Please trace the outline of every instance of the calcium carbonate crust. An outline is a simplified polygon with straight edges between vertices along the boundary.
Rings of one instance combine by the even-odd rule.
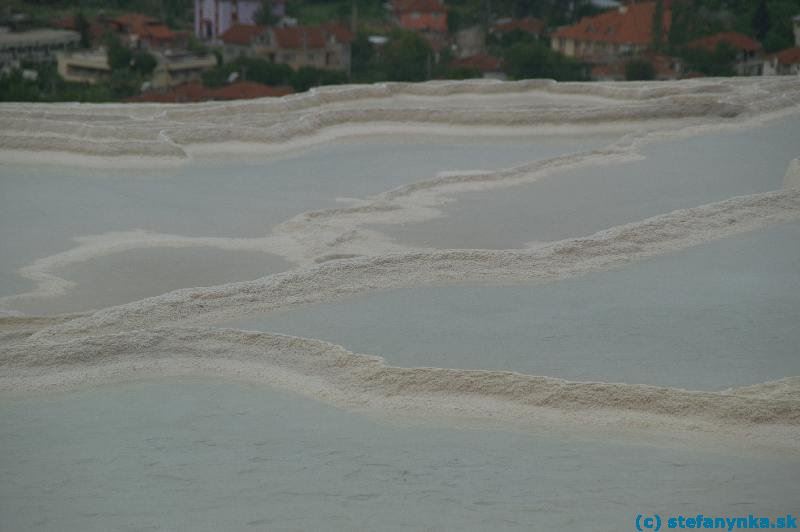
[[[140,164],[186,160],[198,146],[216,146],[220,151],[243,143],[270,152],[357,131],[435,126],[471,131],[475,128],[616,128],[636,121],[641,126],[604,149],[550,159],[493,172],[450,173],[394,189],[342,208],[303,213],[275,228],[267,237],[251,239],[197,238],[141,232],[112,233],[84,238],[72,250],[36,261],[22,272],[37,284],[31,293],[0,299],[0,307],[26,297],[49,297],[70,290],[69,282],[55,274],[58,268],[105,254],[142,247],[209,245],[227,249],[255,249],[279,253],[299,266],[292,271],[247,282],[183,290],[95,312],[53,317],[0,317],[0,392],[53,390],[161,375],[222,376],[281,386],[339,406],[371,412],[497,422],[532,427],[571,425],[609,433],[621,430],[689,439],[704,437],[729,444],[800,453],[800,377],[719,392],[701,392],[633,384],[579,382],[507,372],[391,367],[380,357],[356,354],[326,342],[274,334],[217,329],[213,323],[254,312],[275,311],[381,289],[449,283],[506,283],[555,280],[606,269],[774,224],[800,219],[800,189],[794,187],[794,167],[789,167],[784,190],[739,197],[670,213],[602,231],[594,235],[516,250],[439,250],[406,248],[362,227],[368,224],[426,220],[441,214],[437,207],[457,192],[517,185],[569,168],[639,159],[638,148],[646,142],[714,129],[740,127],[798,111],[800,85],[783,77],[653,83],[453,82],[336,87],[279,99],[188,105],[74,105],[0,104],[2,159],[53,151],[92,157],[103,163],[133,160]]]

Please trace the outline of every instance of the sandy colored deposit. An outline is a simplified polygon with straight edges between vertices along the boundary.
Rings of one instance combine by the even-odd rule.
[[[505,423],[512,427],[572,426],[600,434],[661,435],[691,443],[800,453],[800,376],[786,375],[784,379],[714,393],[628,383],[579,382],[511,372],[389,366],[378,354],[362,355],[316,339],[214,328],[211,324],[259,312],[273,312],[381,289],[454,283],[551,282],[619,266],[800,218],[797,160],[787,166],[784,189],[735,197],[661,214],[582,236],[525,249],[499,250],[420,249],[401,245],[366,225],[422,222],[440,215],[439,207],[459,192],[476,192],[530,183],[562,171],[641,159],[640,147],[664,140],[750,127],[777,118],[796,117],[800,109],[800,84],[789,78],[754,78],[650,83],[454,82],[338,87],[278,99],[184,105],[0,104],[0,164],[74,164],[100,167],[178,165],[212,156],[263,156],[349,136],[370,134],[557,135],[594,132],[616,135],[616,140],[602,148],[525,163],[498,170],[442,173],[337,207],[299,213],[256,238],[183,236],[130,230],[86,236],[70,249],[41,258],[19,269],[34,286],[26,293],[0,297],[0,391],[8,393],[51,390],[168,375],[215,376],[279,386],[346,409],[474,423]],[[72,289],[69,281],[59,276],[59,268],[113,253],[151,247],[194,247],[274,253],[292,264],[291,270],[257,279],[203,288],[188,288],[98,311],[48,317],[24,316],[13,307],[20,299],[57,297]]]

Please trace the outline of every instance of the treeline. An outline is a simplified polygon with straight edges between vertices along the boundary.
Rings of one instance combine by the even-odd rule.
[[[240,57],[232,61],[222,64],[203,74],[203,85],[210,87],[218,87],[234,80],[246,80],[274,86],[290,86],[297,92],[305,91],[314,86],[342,84],[348,82],[345,72],[325,70],[311,67],[302,67],[296,70],[292,69],[289,65],[273,63],[265,59]]]
[[[60,76],[54,63],[23,63],[20,68],[0,75],[0,101],[23,101],[46,102],[72,101],[87,102],[101,102],[118,101],[138,94],[149,79],[157,65],[157,59],[145,50],[132,50],[123,45],[116,35],[107,35],[104,41],[108,55],[108,62],[111,70],[108,79],[96,84],[69,82]]]
[[[670,47],[679,47],[693,39],[721,31],[736,31],[753,36],[763,43],[768,52],[793,46],[792,17],[800,13],[800,0],[672,0],[673,20],[667,43]],[[449,28],[453,31],[477,24],[486,25],[492,18],[533,16],[542,19],[550,27],[574,23],[582,17],[598,13],[600,9],[589,0],[447,0]],[[5,0],[6,6],[11,9],[30,13],[38,18],[47,19],[58,13],[80,10],[86,13],[130,11],[142,12],[159,18],[174,27],[191,27],[193,0]],[[359,22],[367,27],[386,21],[385,0],[288,0],[287,13],[304,23],[312,24],[337,19],[349,19],[352,14],[352,5],[356,5]],[[266,7],[271,0],[263,0]]]
[[[22,65],[29,68],[12,71],[0,77],[0,101],[49,102],[108,102],[117,101],[129,94],[129,85],[124,83],[124,89],[120,92],[119,85],[110,82],[96,85],[68,82],[62,79],[58,73],[54,64],[39,64],[37,65]],[[36,72],[35,80],[25,73]]]
[[[800,0],[672,0],[672,24],[669,32],[668,45],[673,50],[678,50],[694,39],[724,31],[735,31],[749,35],[760,41],[768,53],[793,46],[794,40],[792,25],[792,17],[800,14]]]
[[[426,40],[412,32],[397,30],[390,34],[388,42],[382,45],[372,45],[366,33],[359,33],[352,45],[352,81],[356,83],[368,83],[384,81],[423,81],[431,79],[456,79],[477,78],[483,76],[480,71],[468,68],[451,68],[452,54],[447,47],[435,54]],[[536,77],[552,78],[562,81],[584,80],[587,72],[585,65],[551,50],[547,41],[517,30],[498,38],[491,38],[488,44],[489,53],[503,60],[503,71],[511,80]]]
[[[53,19],[80,11],[88,15],[94,15],[104,13],[111,15],[122,12],[135,12],[149,15],[158,18],[174,28],[190,28],[193,23],[193,0],[4,0],[5,7],[10,10],[28,13],[38,24],[45,24]]]
[[[445,0],[448,7],[448,21],[449,29],[453,31],[478,24],[485,25],[492,19],[508,17],[516,18],[533,17],[541,19],[550,27],[573,24],[583,17],[599,13],[603,10],[596,6],[589,0]]]
[[[548,37],[540,38],[520,30],[515,30],[501,35],[489,35],[487,42],[488,52],[496,56],[503,58],[505,74],[511,79],[542,78],[549,78],[561,81],[579,81],[588,79],[588,67],[580,61],[565,56],[551,49]]]
[[[800,13],[800,0],[672,0],[672,21],[666,42],[654,42],[654,48],[682,59],[687,70],[710,76],[733,76],[737,51],[725,43],[720,43],[715,50],[698,49],[687,46],[691,41],[713,34],[730,31],[746,34],[761,42],[766,52],[774,52],[795,45],[791,18]]]

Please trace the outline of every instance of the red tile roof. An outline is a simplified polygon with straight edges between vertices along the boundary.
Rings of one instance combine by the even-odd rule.
[[[653,68],[656,79],[678,79],[683,77],[680,72],[680,60],[676,58],[662,54],[652,53],[647,53],[634,57],[636,59],[648,62]],[[591,75],[592,79],[625,79],[626,75],[626,65],[632,58],[619,59],[612,62],[595,65],[591,68]]]
[[[539,19],[530,17],[519,19],[514,19],[494,24],[491,31],[502,33],[510,32],[515,30],[519,30],[530,33],[539,34],[543,32],[545,28],[545,25],[543,21]]]
[[[252,99],[256,98],[284,96],[293,92],[293,88],[286,86],[270,86],[248,81],[241,81],[217,88],[208,88],[197,82],[183,84],[166,91],[155,91],[147,92],[129,99],[133,102],[174,103],[184,103],[217,100]]]
[[[590,72],[591,78],[595,80],[614,79],[625,79],[625,65],[621,62],[614,62],[616,63],[601,64],[593,66]]]
[[[354,36],[346,26],[338,23],[328,23],[318,26],[273,27],[269,28],[264,26],[239,24],[233,26],[220,36],[221,40],[226,43],[245,46],[250,45],[255,37],[271,29],[275,36],[276,44],[279,48],[291,49],[316,48],[324,48],[329,37],[333,37],[338,43],[349,43],[354,40]]]
[[[76,30],[76,20],[74,16],[67,16],[60,19],[55,19],[51,20],[51,25],[56,28],[70,30]]]
[[[584,17],[576,25],[560,28],[553,33],[551,37],[573,39],[583,41],[595,41],[618,44],[648,45],[653,41],[653,20],[656,6],[656,2],[646,2],[629,5],[590,17]],[[662,26],[665,35],[669,30],[671,21],[671,11],[665,7]]]
[[[343,24],[339,23],[326,23],[321,26],[328,34],[333,36],[338,43],[349,44],[356,38],[349,28]]]
[[[392,8],[395,13],[420,12],[421,13],[442,13],[446,12],[446,8],[441,0],[394,0],[392,3]]]
[[[703,48],[713,52],[720,43],[726,43],[739,50],[744,50],[750,52],[759,51],[763,48],[759,42],[744,34],[733,32],[725,32],[694,40],[687,45],[692,48]]]
[[[89,35],[92,40],[96,40],[104,36],[108,29],[96,19],[94,19],[89,21]],[[69,30],[77,31],[76,17],[72,16],[68,16],[61,19],[56,20],[51,23],[52,26],[57,28]]]
[[[289,86],[270,86],[259,83],[246,81],[241,81],[215,89],[211,89],[212,99],[219,100],[249,99],[265,97],[278,97],[291,94],[295,91]]]
[[[171,41],[176,37],[175,33],[168,27],[154,18],[146,15],[135,13],[127,13],[111,19],[111,23],[127,33],[134,34],[145,40]]]
[[[499,58],[486,54],[479,54],[454,60],[450,64],[450,68],[465,68],[476,69],[482,72],[497,72],[502,70],[502,62]]]
[[[251,44],[254,38],[263,33],[266,29],[264,26],[240,24],[235,24],[220,36],[220,38],[224,43],[238,45],[246,46]]]
[[[299,26],[295,27],[275,27],[273,30],[277,44],[281,48],[289,49],[318,48],[324,48],[326,43],[326,32],[320,27],[308,27]]]
[[[777,60],[780,64],[788,66],[791,65],[800,64],[800,47],[793,47],[778,52],[773,55]]]
[[[117,16],[111,19],[111,21],[127,27],[139,27],[148,24],[158,23],[158,20],[150,16],[138,13],[128,13]]]
[[[680,74],[681,63],[679,59],[677,58],[662,54],[651,54],[646,56],[650,61],[654,69],[657,79],[676,79],[682,76]]]
[[[163,40],[170,40],[175,36],[174,32],[167,27],[163,25],[152,25],[147,27],[147,36],[150,37]]]

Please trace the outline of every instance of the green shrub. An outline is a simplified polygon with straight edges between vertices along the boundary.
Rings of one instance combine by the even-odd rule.
[[[629,61],[625,64],[625,78],[629,81],[643,81],[655,79],[655,70],[652,64],[648,60],[637,58]]]

